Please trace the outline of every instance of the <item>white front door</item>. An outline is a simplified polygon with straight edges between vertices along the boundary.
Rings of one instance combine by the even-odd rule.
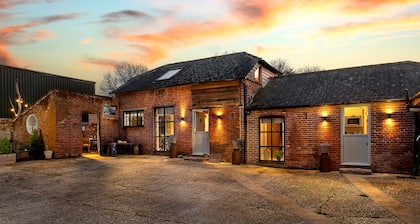
[[[362,105],[360,106],[346,106],[342,108],[342,135],[341,160],[341,164],[344,165],[370,166],[371,162],[370,161],[370,110],[369,106]]]
[[[193,110],[193,130],[192,153],[195,155],[199,155],[208,154],[210,153],[209,144],[209,114],[208,110]]]

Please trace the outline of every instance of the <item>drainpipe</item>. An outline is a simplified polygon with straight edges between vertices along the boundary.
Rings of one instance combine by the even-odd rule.
[[[246,163],[246,159],[247,155],[246,151],[247,141],[247,119],[246,102],[246,86],[244,82],[244,79],[240,79],[242,80],[240,81],[243,87],[243,102],[240,103],[243,103],[243,126],[244,134],[243,132],[244,137],[243,142],[243,163]]]

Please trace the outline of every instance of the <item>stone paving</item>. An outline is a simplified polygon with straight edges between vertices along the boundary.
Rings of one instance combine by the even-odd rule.
[[[80,158],[21,162],[14,165],[0,166],[0,223],[235,223],[416,223],[420,223],[420,179],[408,179],[406,175],[376,174],[370,176],[342,175],[337,172],[322,173],[314,170],[291,170],[245,165],[236,166],[226,163],[196,162],[157,156],[132,156],[102,157],[95,155],[86,155]]]

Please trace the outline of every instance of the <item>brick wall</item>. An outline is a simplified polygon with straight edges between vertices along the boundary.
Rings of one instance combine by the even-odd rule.
[[[329,153],[331,160],[331,170],[338,170],[341,166],[341,112],[342,106],[338,105],[332,106],[323,106],[267,110],[258,110],[252,111],[248,116],[247,149],[247,163],[254,164],[259,163],[259,118],[265,116],[281,116],[285,117],[285,162],[276,165],[290,168],[319,169],[320,143],[327,142],[330,144]],[[385,172],[408,171],[412,167],[413,154],[414,122],[413,115],[405,111],[405,102],[399,102],[387,103],[374,103],[370,104],[371,112],[371,167],[373,172]],[[392,111],[392,118],[387,118],[388,111]],[[322,119],[323,114],[327,115],[327,122]]]
[[[386,172],[407,171],[411,170],[413,163],[414,131],[414,118],[413,114],[406,111],[405,103],[390,103],[385,102],[381,103],[376,103],[372,105],[372,121],[371,126],[372,130],[371,141],[372,148],[371,152],[372,162],[372,170],[379,172]],[[387,113],[392,113],[391,119],[387,117]]]
[[[192,148],[192,126],[191,85],[187,85],[185,86],[170,87],[163,89],[150,90],[131,92],[118,95],[120,106],[119,117],[122,118],[122,112],[132,110],[144,110],[144,127],[127,127],[123,128],[121,123],[119,127],[120,131],[119,138],[131,142],[136,142],[141,144],[142,149],[144,154],[151,154],[154,150],[155,145],[154,142],[155,138],[154,135],[155,131],[153,127],[155,127],[154,120],[154,108],[159,107],[174,106],[175,134],[177,137],[177,143],[176,145],[180,154],[191,154]],[[184,121],[180,120],[184,116]]]
[[[81,94],[68,91],[56,90],[50,92],[27,110],[13,122],[13,131],[14,140],[21,144],[28,144],[31,136],[26,130],[26,119],[30,114],[34,114],[38,117],[39,128],[42,132],[43,137],[46,149],[54,151],[54,158],[60,158],[78,156],[82,153],[82,141],[83,137],[82,126],[82,112],[94,113],[98,114],[100,121],[100,134],[102,142],[115,138],[115,131],[118,124],[116,119],[108,117],[103,115],[103,109],[104,105],[117,105],[116,99],[105,97]],[[87,128],[92,129],[93,127]]]
[[[173,106],[175,110],[175,134],[177,138],[176,146],[179,154],[191,155],[192,151],[192,110],[197,108],[192,108],[191,85],[171,87],[163,89],[139,91],[121,94],[118,95],[120,106],[120,118],[123,110],[144,110],[145,127],[135,127],[123,128],[120,124],[120,138],[132,142],[137,142],[141,144],[143,149],[143,153],[150,154],[153,152],[155,146],[154,139],[154,107]],[[233,146],[231,141],[241,139],[240,132],[240,107],[236,106],[224,106],[226,107],[209,108],[209,126],[210,154],[211,158],[222,161],[231,161]],[[219,115],[222,119],[217,119]],[[184,116],[184,121],[180,120]]]

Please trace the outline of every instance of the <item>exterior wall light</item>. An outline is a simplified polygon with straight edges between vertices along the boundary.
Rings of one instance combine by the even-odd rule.
[[[388,113],[387,116],[387,118],[392,118],[392,113]]]
[[[220,120],[221,119],[221,115],[218,115],[217,118],[218,119]]]
[[[327,116],[322,116],[321,119],[322,117],[323,121],[327,121]]]
[[[184,117],[181,117],[181,121],[184,121]]]

